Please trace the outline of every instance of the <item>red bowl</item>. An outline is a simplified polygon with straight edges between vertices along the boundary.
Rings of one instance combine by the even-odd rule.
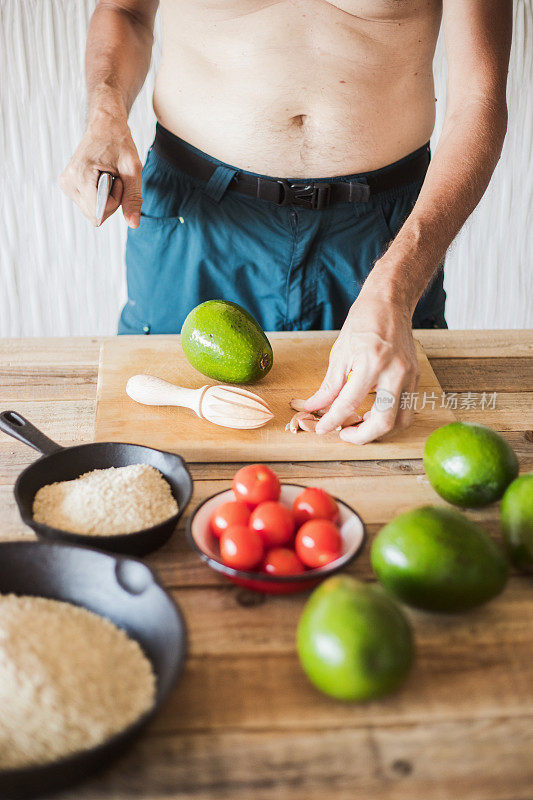
[[[323,567],[290,576],[277,576],[255,571],[238,570],[225,565],[220,559],[219,541],[211,532],[209,522],[214,509],[223,503],[235,500],[234,492],[230,489],[211,496],[198,505],[187,521],[187,536],[190,546],[211,568],[220,573],[236,584],[261,593],[282,594],[305,591],[312,588],[325,578],[337,572],[355,559],[361,552],[365,538],[365,529],[360,516],[349,506],[341,500],[334,498],[339,508],[339,524],[343,545],[342,556]],[[282,484],[281,489],[280,501],[291,508],[294,500],[306,486],[294,484]]]

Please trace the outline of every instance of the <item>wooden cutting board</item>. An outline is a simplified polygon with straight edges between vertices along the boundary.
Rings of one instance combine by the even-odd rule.
[[[425,440],[435,428],[454,420],[453,412],[441,406],[442,390],[421,346],[417,341],[421,377],[418,388],[420,402],[426,391],[426,399],[433,398],[415,416],[415,421],[409,430],[392,434],[383,441],[360,446],[342,442],[335,433],[320,436],[303,432],[292,434],[283,430],[293,413],[288,405],[291,398],[307,398],[318,388],[326,368],[330,348],[337,335],[333,332],[268,333],[274,352],[274,367],[261,382],[246,387],[263,397],[275,415],[272,421],[260,429],[245,431],[227,429],[202,420],[187,409],[139,405],[126,395],[125,388],[128,378],[139,373],[151,374],[185,387],[197,388],[211,382],[189,365],[181,349],[178,336],[121,336],[105,341],[101,350],[98,381],[95,441],[117,441],[137,443],[178,453],[191,462],[344,460],[414,458],[421,457]],[[369,395],[362,410],[370,408],[374,396]]]

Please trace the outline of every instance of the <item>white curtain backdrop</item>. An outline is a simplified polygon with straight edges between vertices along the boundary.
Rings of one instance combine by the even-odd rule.
[[[83,61],[87,25],[96,0],[0,0],[0,336],[45,336],[114,334],[119,311],[125,296],[123,255],[125,227],[118,213],[100,229],[95,231],[57,187],[57,178],[77,144],[84,128],[85,108]],[[508,92],[511,119],[503,154],[487,193],[450,250],[446,265],[447,317],[451,328],[533,328],[533,0],[515,0],[514,36]],[[151,90],[159,53],[159,33],[157,28],[151,72],[132,112],[131,125],[137,145],[143,157],[153,136],[155,122],[151,106]],[[443,48],[440,41],[434,65],[438,114],[436,141],[446,104],[446,67]]]

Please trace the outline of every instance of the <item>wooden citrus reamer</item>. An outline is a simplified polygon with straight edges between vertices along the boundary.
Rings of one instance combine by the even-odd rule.
[[[201,418],[218,425],[236,429],[254,429],[267,424],[274,416],[266,403],[259,396],[240,387],[225,385],[205,386],[195,389],[180,387],[154,376],[146,375],[136,375],[127,380],[126,393],[135,401],[145,405],[186,407],[192,410]]]

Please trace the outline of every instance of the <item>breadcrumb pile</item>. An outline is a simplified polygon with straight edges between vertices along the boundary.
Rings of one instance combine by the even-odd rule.
[[[170,486],[158,470],[148,464],[136,464],[123,467],[92,470],[74,480],[58,482],[41,487],[35,495],[33,506],[33,516],[36,521],[58,529],[74,533],[93,535],[116,535],[135,532],[163,522],[178,513],[178,506],[171,492]]]
[[[0,769],[45,764],[100,744],[131,724],[152,707],[155,695],[155,677],[151,665],[138,643],[107,619],[69,603],[37,597],[11,595],[0,595]]]

